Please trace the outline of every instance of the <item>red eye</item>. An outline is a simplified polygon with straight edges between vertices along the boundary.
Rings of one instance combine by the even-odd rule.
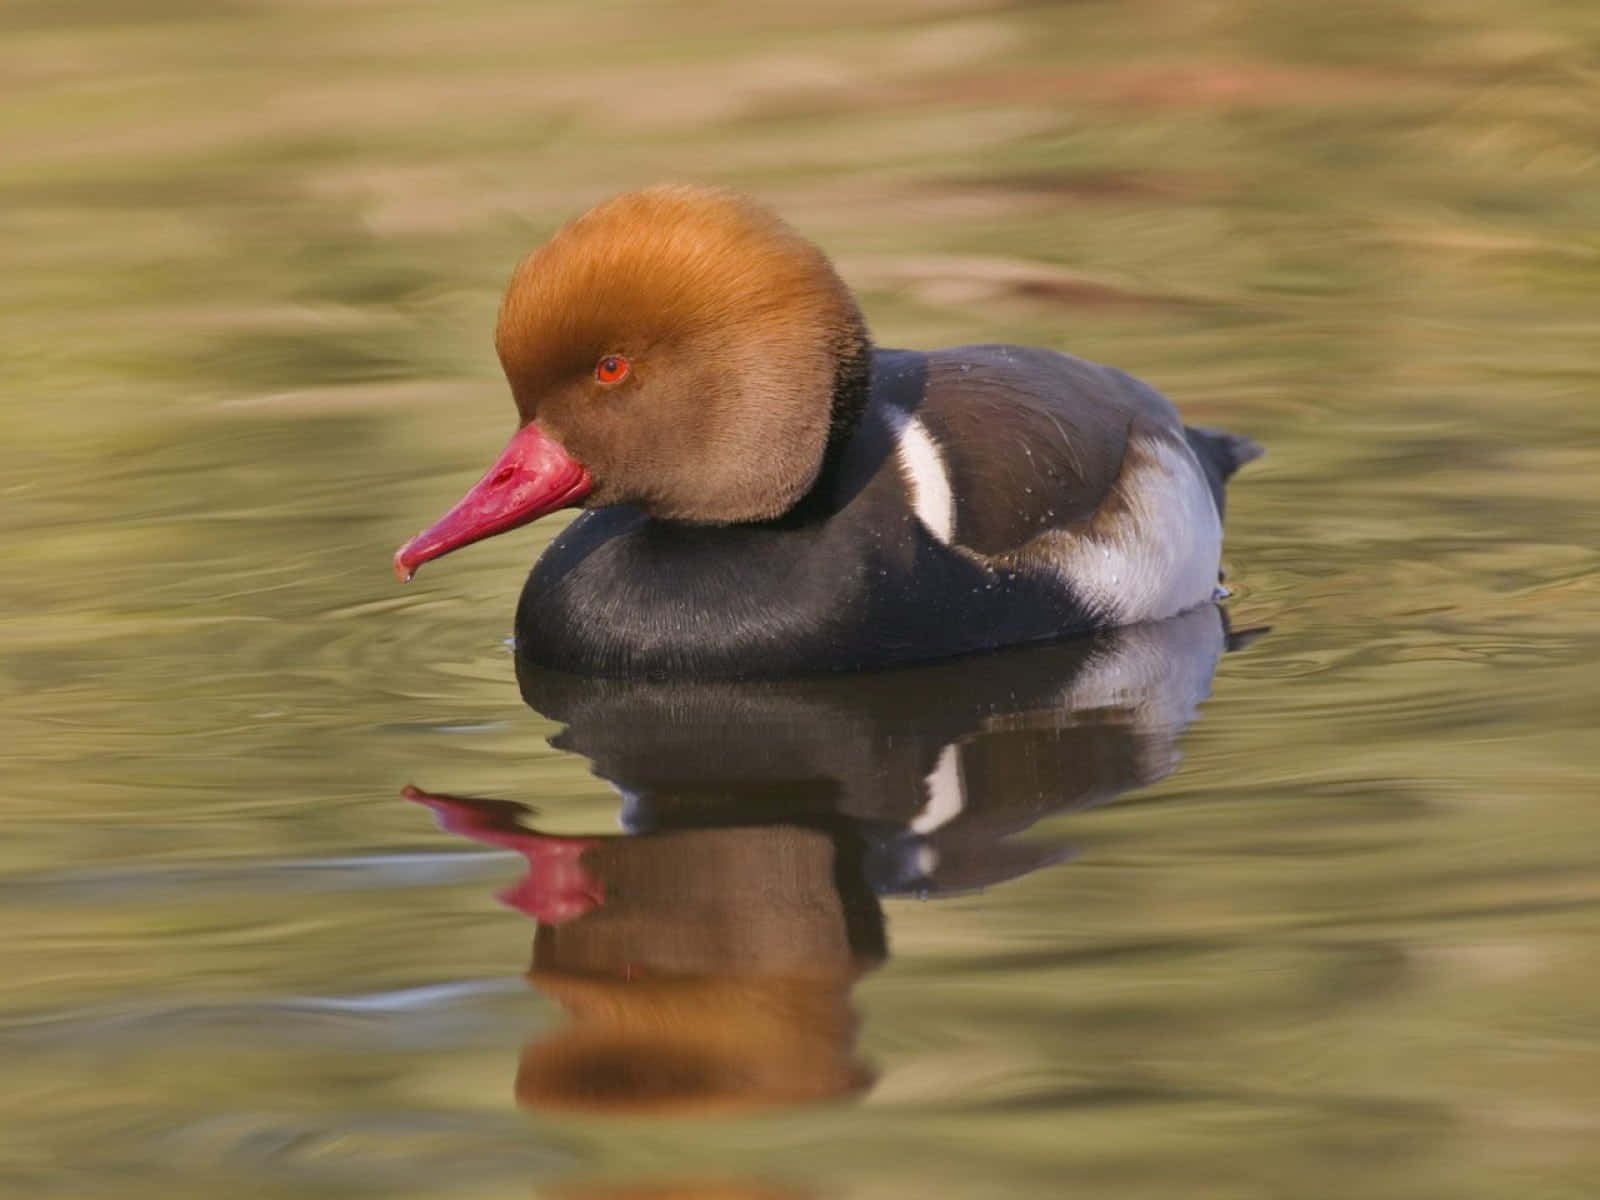
[[[626,377],[629,371],[629,364],[626,358],[615,355],[608,355],[601,358],[598,362],[595,369],[595,378],[600,382],[606,384],[613,384],[619,382]]]

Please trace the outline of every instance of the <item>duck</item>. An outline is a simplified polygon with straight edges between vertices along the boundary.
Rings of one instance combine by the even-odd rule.
[[[825,253],[752,197],[722,188],[666,184],[614,196],[563,226],[515,268],[498,313],[494,345],[517,411],[517,429],[499,458],[454,507],[396,551],[395,573],[408,581],[423,563],[569,507],[582,508],[534,563],[517,604],[513,636],[518,661],[583,675],[626,678],[773,678],[898,666],[1160,620],[1212,601],[1219,589],[1225,482],[1263,449],[1250,438],[1185,424],[1168,398],[1128,373],[1051,349],[988,343],[925,351],[875,346],[854,296]]]

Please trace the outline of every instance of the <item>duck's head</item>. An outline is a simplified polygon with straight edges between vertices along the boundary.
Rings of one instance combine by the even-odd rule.
[[[396,572],[407,579],[421,563],[566,506],[628,503],[659,519],[714,524],[763,521],[786,513],[812,487],[822,467],[831,431],[853,420],[864,397],[868,358],[866,330],[852,296],[823,253],[761,207],[735,193],[671,185],[630,193],[605,202],[560,230],[516,268],[500,311],[495,344],[518,410],[520,426],[500,458],[453,509],[396,553]]]

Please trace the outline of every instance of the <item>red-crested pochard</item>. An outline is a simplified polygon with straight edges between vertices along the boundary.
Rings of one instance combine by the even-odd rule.
[[[498,461],[452,510],[396,553],[396,573],[408,579],[423,562],[567,506],[587,508],[534,564],[516,615],[517,653],[527,661],[583,673],[622,676],[772,676],[913,662],[1162,618],[1212,600],[1218,579],[1224,480],[1262,451],[1251,439],[1184,426],[1169,400],[1124,372],[1047,350],[988,344],[927,352],[874,348],[853,297],[822,252],[757,204],[729,191],[669,185],[617,196],[570,223],[516,268],[500,311],[495,343],[519,413],[519,428]]]

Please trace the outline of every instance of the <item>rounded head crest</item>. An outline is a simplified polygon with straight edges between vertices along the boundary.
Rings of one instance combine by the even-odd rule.
[[[664,185],[613,197],[562,228],[517,267],[501,307],[495,343],[523,422],[536,420],[589,470],[596,483],[591,503],[634,502],[658,517],[716,523],[765,519],[783,513],[810,487],[820,468],[841,368],[859,371],[867,345],[866,330],[851,294],[823,253],[763,207],[732,191]]]

